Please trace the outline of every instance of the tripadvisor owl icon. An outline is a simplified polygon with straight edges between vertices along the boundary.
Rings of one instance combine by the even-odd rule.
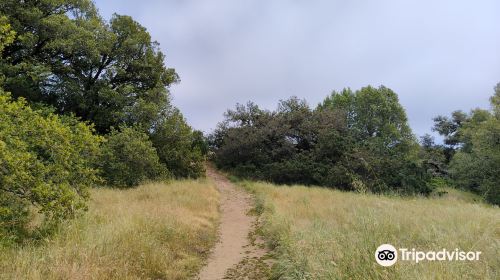
[[[394,265],[397,261],[397,251],[395,247],[389,244],[383,244],[378,247],[375,252],[375,258],[378,264],[379,264],[386,267]]]

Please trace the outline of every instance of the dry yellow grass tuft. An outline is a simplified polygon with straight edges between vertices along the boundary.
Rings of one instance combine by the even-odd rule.
[[[243,186],[256,194],[257,209],[262,215],[263,225],[261,230],[273,248],[276,256],[276,264],[273,268],[273,274],[281,279],[500,279],[500,209],[480,203],[470,203],[459,199],[439,198],[405,198],[341,192],[322,188],[311,188],[299,186],[287,187],[279,187],[270,184],[243,182]],[[393,244],[396,248],[415,248],[422,251],[460,248],[465,251],[483,251],[479,261],[424,261],[417,264],[406,261],[400,261],[391,267],[385,268],[377,264],[374,257],[375,249],[383,243]]]
[[[92,198],[89,212],[79,219],[69,222],[54,237],[40,245],[30,245],[19,248],[3,249],[0,253],[0,279],[186,279],[195,275],[201,266],[204,258],[216,240],[216,230],[218,215],[218,194],[212,181],[204,180],[186,180],[167,183],[154,183],[143,185],[137,188],[125,190],[107,189],[96,189],[92,191]]]

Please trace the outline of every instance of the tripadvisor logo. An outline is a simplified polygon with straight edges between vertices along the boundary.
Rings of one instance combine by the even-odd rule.
[[[395,247],[389,244],[381,244],[377,249],[375,253],[375,258],[378,264],[385,267],[394,265],[397,261],[397,251]]]
[[[399,256],[401,261],[409,261],[417,263],[421,261],[478,261],[482,252],[478,251],[471,251],[467,252],[457,249],[451,251],[444,249],[437,251],[419,251],[414,248],[410,249],[404,248],[399,248],[399,251],[393,246],[389,244],[382,244],[375,251],[375,261],[382,266],[386,267],[394,265],[397,261]]]

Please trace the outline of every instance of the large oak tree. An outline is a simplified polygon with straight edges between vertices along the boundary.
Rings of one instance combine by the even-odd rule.
[[[29,1],[5,0],[0,3],[0,13],[7,16],[17,36],[13,43],[6,48],[2,56],[0,69],[6,77],[4,85],[6,90],[11,92],[14,97],[25,97],[32,102],[42,102],[52,105],[60,113],[73,113],[85,120],[92,121],[95,125],[98,132],[105,133],[113,126],[117,127],[122,124],[142,125],[146,131],[161,117],[163,112],[170,109],[168,87],[179,79],[173,69],[167,68],[164,64],[165,57],[144,27],[128,16],[114,15],[108,24],[99,16],[92,2],[88,0],[51,0]]]

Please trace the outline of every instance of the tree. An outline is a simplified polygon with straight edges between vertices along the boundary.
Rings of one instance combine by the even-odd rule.
[[[348,146],[352,149],[345,154],[349,157],[347,170],[354,170],[347,177],[353,178],[352,182],[361,181],[371,190],[380,191],[391,190],[405,192],[415,192],[429,193],[425,176],[421,165],[418,161],[418,146],[407,122],[406,114],[399,102],[397,95],[391,90],[383,86],[376,88],[368,86],[353,93],[350,89],[345,89],[341,93],[333,92],[318,108],[322,110],[332,110],[344,115],[350,136],[354,142]]]
[[[22,96],[33,102],[42,102],[54,106],[58,113],[73,113],[84,120],[93,122],[100,133],[108,133],[111,127],[123,124],[141,126],[146,132],[158,118],[162,111],[167,109],[169,104],[169,95],[167,87],[179,80],[175,71],[164,66],[164,56],[145,28],[128,16],[114,15],[108,25],[99,17],[91,0],[64,0],[20,1],[6,0],[0,4],[0,9],[11,20],[14,31],[18,34],[12,45],[6,48],[1,61],[1,70],[6,76],[5,87],[16,97]]]
[[[488,201],[495,204],[500,204],[500,114],[497,113],[500,111],[499,95],[500,96],[499,86],[495,86],[495,94],[490,98],[491,106],[491,111],[477,109],[472,111],[465,122],[464,121],[458,129],[457,134],[461,135],[462,146],[454,156],[450,163],[450,172],[454,181],[457,186],[477,193],[481,195]]]
[[[495,91],[494,95],[490,98],[490,102],[492,106],[492,109],[494,114],[497,119],[500,119],[500,83],[498,83],[495,87],[494,89]]]
[[[51,61],[62,58],[64,49],[84,49],[89,41],[90,33],[77,23],[94,17],[95,10],[90,0],[74,0],[62,1],[58,0],[24,1],[5,0],[0,3],[0,10],[8,19],[17,35],[13,43],[5,49],[0,63],[1,71],[6,77],[5,88],[15,96],[24,96],[30,101],[40,101],[41,92],[45,84],[45,80],[52,75],[50,67]],[[67,14],[71,14],[75,19],[70,19]]]
[[[427,183],[427,175],[418,157],[418,145],[407,123],[406,115],[394,92],[384,87],[366,87],[354,92],[347,88],[339,93],[335,92],[313,111],[306,102],[295,97],[280,102],[276,111],[271,112],[263,110],[250,101],[246,106],[237,105],[235,110],[230,110],[225,114],[226,118],[211,136],[211,145],[215,153],[215,161],[218,166],[244,177],[268,180],[278,183],[293,184],[319,185],[349,190],[370,191],[378,192],[389,191],[408,193],[430,193],[430,187]]]
[[[425,149],[431,149],[436,146],[434,137],[429,134],[426,134],[420,138],[420,142],[422,147]]]
[[[5,0],[0,3],[0,11],[7,16],[13,29],[18,34],[6,48],[0,59],[0,76],[5,77],[4,86],[15,98],[23,97],[33,106],[48,105],[54,108],[56,113],[63,115],[74,114],[82,120],[93,123],[97,132],[101,135],[108,135],[114,127],[129,126],[155,139],[155,146],[162,163],[172,170],[173,175],[180,177],[186,176],[195,177],[202,174],[204,157],[201,150],[200,135],[193,135],[192,131],[184,119],[170,103],[170,94],[167,87],[180,80],[174,69],[168,68],[164,65],[165,56],[145,28],[128,16],[114,14],[109,22],[105,22],[98,14],[92,0],[53,0],[23,1]],[[167,139],[158,139],[160,133]]]
[[[453,112],[451,118],[443,116],[439,116],[433,119],[435,124],[433,130],[438,132],[440,135],[445,136],[444,143],[454,149],[461,143],[461,136],[459,130],[463,123],[467,121],[468,117],[467,114],[462,111],[458,110]]]
[[[428,134],[423,135],[420,141],[421,146],[419,154],[419,158],[423,161],[423,165],[426,167],[427,171],[432,177],[436,178],[440,178],[444,180],[449,175],[446,157],[445,148],[443,145],[437,145],[435,142],[434,137]]]

